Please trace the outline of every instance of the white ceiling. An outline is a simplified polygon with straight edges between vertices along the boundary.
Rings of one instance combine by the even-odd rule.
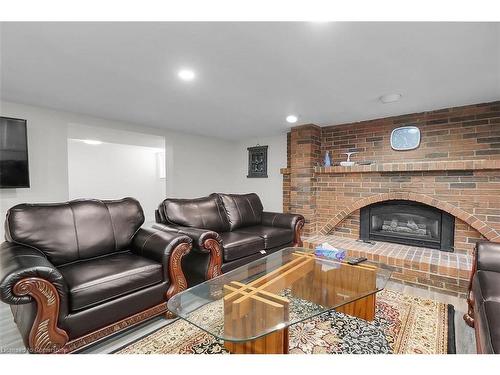
[[[299,123],[329,125],[500,99],[500,23],[1,23],[1,96],[6,100],[60,109],[105,118],[231,139],[282,133],[290,127],[284,119],[289,114],[299,114]],[[177,71],[183,67],[193,68],[198,76],[193,82],[188,83],[178,80]],[[402,101],[383,105],[377,100],[380,95],[394,92],[403,94]]]

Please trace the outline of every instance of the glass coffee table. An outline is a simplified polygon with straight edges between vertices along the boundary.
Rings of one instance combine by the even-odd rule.
[[[224,340],[224,345],[231,353],[282,354],[288,352],[288,327],[332,309],[367,320],[374,320],[376,293],[384,288],[392,273],[368,261],[355,266],[322,257],[315,256],[311,250],[299,248],[286,248],[179,293],[168,301],[168,307],[171,312],[219,339]]]

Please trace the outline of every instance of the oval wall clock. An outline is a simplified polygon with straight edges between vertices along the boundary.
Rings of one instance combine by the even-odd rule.
[[[415,126],[405,126],[394,129],[391,134],[391,145],[392,149],[399,151],[403,151],[416,149],[419,146],[421,137],[419,128]]]

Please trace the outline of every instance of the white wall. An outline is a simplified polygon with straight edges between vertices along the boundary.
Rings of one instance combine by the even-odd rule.
[[[254,192],[258,194],[263,202],[264,210],[274,212],[283,212],[282,181],[282,176],[280,173],[280,168],[285,168],[287,163],[287,154],[286,133],[283,134],[276,136],[247,139],[236,143],[235,158],[237,163],[234,183],[232,187],[234,193],[241,193]],[[256,146],[258,144],[263,146],[268,144],[268,178],[247,178],[248,166],[248,147]]]
[[[31,187],[27,189],[0,189],[0,214],[3,219],[7,209],[19,203],[30,202],[56,202],[69,200],[67,149],[68,127],[71,131],[73,124],[102,128],[102,134],[106,134],[106,129],[116,129],[165,137],[165,142],[167,165],[166,196],[192,198],[206,195],[213,192],[233,192],[237,193],[254,192],[259,194],[267,211],[282,211],[282,182],[279,168],[286,166],[286,135],[253,139],[237,142],[193,135],[140,125],[106,120],[77,114],[4,101],[0,105],[0,114],[6,116],[27,119]],[[269,145],[268,179],[247,179],[247,147],[258,144]],[[0,234],[3,238],[3,225],[0,225]]]
[[[166,192],[168,196],[183,197],[196,197],[203,196],[215,191],[222,191],[234,177],[234,143],[214,138],[197,136],[156,128],[95,118],[87,116],[16,103],[1,101],[0,106],[0,113],[4,116],[27,119],[28,133],[28,146],[31,187],[26,189],[0,189],[0,212],[1,218],[0,235],[3,239],[3,221],[7,210],[16,204],[27,202],[57,202],[69,200],[67,149],[68,128],[75,124],[102,128],[105,135],[105,129],[115,129],[161,136],[164,137],[167,156],[167,181]]]
[[[138,200],[141,204],[147,221],[154,221],[154,211],[158,205],[166,196],[165,179],[159,176],[157,156],[163,149],[131,145],[111,143],[105,143],[98,145],[90,145],[78,140],[69,139],[68,144],[68,166],[69,188],[69,199],[87,198],[108,199],[117,199],[129,196]]]
[[[2,239],[4,234],[4,227],[3,223],[7,209],[19,203],[30,202],[51,202],[64,201],[68,199],[67,148],[67,134],[66,127],[67,123],[61,115],[57,112],[41,110],[35,107],[20,106],[2,102],[0,106],[0,113],[4,116],[27,119],[28,151],[30,179],[30,188],[14,189],[0,189],[0,234]]]

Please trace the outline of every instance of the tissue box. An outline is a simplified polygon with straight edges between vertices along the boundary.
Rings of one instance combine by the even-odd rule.
[[[315,248],[315,255],[329,258],[334,259],[340,261],[344,260],[346,256],[346,252],[345,250],[336,248],[326,243],[320,245]]]

